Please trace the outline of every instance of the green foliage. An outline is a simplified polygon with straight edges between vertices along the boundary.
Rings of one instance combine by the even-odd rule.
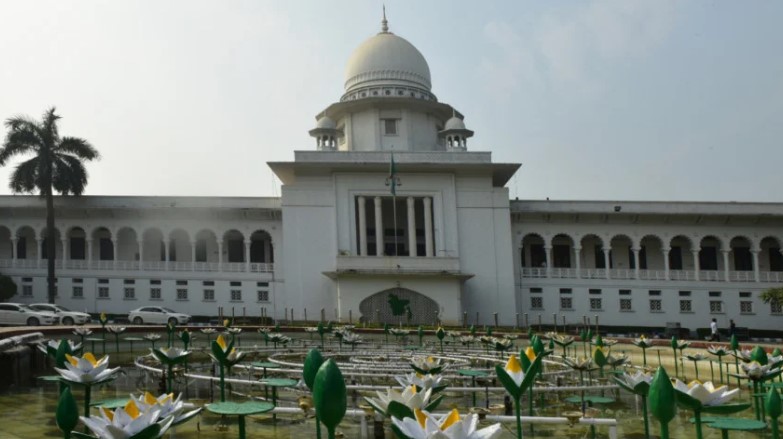
[[[0,301],[6,301],[16,295],[18,291],[18,287],[10,276],[0,275]]]
[[[779,287],[775,288],[771,288],[766,290],[761,293],[759,297],[766,303],[775,302],[779,303],[783,303],[783,287]]]

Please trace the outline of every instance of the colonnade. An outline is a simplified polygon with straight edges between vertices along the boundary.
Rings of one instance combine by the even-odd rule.
[[[432,197],[422,197],[423,207],[425,251],[423,255],[418,255],[416,227],[416,210],[415,197],[406,197],[406,223],[408,242],[409,256],[434,257],[433,234]],[[385,197],[373,196],[375,244],[375,256],[384,256],[383,199],[392,199],[392,203],[396,201],[391,197]],[[369,197],[358,196],[359,255],[369,257],[367,229],[367,201]]]

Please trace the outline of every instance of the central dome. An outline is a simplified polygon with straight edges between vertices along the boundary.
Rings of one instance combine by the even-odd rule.
[[[410,96],[429,99],[436,99],[430,92],[431,86],[431,80],[429,67],[423,55],[408,41],[390,32],[384,31],[366,40],[352,53],[345,70],[345,94],[342,100],[366,97],[389,96],[393,97]]]

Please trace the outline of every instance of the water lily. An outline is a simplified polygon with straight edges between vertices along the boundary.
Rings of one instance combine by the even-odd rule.
[[[168,365],[170,364],[172,365],[179,364],[185,361],[191,352],[182,348],[172,347],[170,348],[151,349],[152,353],[161,363]]]
[[[78,336],[83,337],[91,335],[94,332],[88,328],[81,327],[77,327],[72,330],[73,334]]]
[[[269,341],[273,343],[276,349],[278,343],[285,345],[293,340],[289,337],[279,333],[272,333],[267,336]]]
[[[455,331],[449,330],[451,331],[446,331],[446,335],[452,338],[452,339],[456,339],[462,336],[461,332],[457,331]]]
[[[643,335],[639,336],[641,337],[635,339],[630,342],[638,347],[642,349],[643,357],[643,365],[645,366],[647,365],[646,356],[646,349],[647,349],[653,346],[653,342],[649,340]]]
[[[628,361],[628,355],[620,353],[622,354],[610,354],[606,357],[606,361],[608,365],[615,369],[626,364]]]
[[[441,359],[436,359],[430,356],[426,357],[420,356],[414,356],[411,360],[410,366],[417,372],[424,375],[429,374],[438,374],[442,372],[444,368],[444,365]]]
[[[225,401],[225,368],[230,368],[241,360],[245,354],[236,350],[233,346],[234,342],[233,340],[229,343],[227,343],[221,334],[211,344],[211,352],[210,356],[219,366],[219,373],[221,396],[221,402]]]
[[[418,391],[425,391],[431,388],[434,394],[446,388],[448,384],[446,380],[440,375],[436,375],[428,374],[424,375],[416,373],[410,373],[406,375],[399,375],[395,376],[395,380],[403,387],[408,387],[412,385],[416,386]]]
[[[113,325],[107,327],[106,330],[114,334],[121,334],[126,331],[127,327]]]
[[[305,327],[304,330],[305,332],[310,333],[316,333],[318,332],[318,328],[316,327]],[[260,332],[260,329],[259,330]]]
[[[242,328],[234,327],[227,327],[226,330],[229,333],[233,335],[236,335],[241,333],[242,332]]]
[[[349,345],[352,346],[352,350],[357,345],[363,342],[362,338],[357,334],[355,333],[347,333],[343,338],[343,342],[344,342]]]
[[[145,412],[154,409],[160,409],[159,418],[165,418],[169,416],[174,416],[173,425],[180,424],[192,418],[203,410],[200,408],[196,408],[194,404],[182,401],[182,393],[175,399],[173,393],[163,394],[157,397],[147,392],[136,397],[131,394],[131,399],[134,401],[141,412]]]
[[[460,342],[464,345],[470,346],[471,344],[476,342],[477,340],[475,336],[470,335],[460,336]]]
[[[565,364],[575,370],[582,372],[587,372],[597,370],[597,367],[594,366],[592,359],[583,357],[576,358],[565,358],[564,361]]]
[[[66,353],[71,354],[78,351],[82,348],[82,343],[76,343],[70,340],[64,339],[62,340],[49,340],[45,342],[42,342],[37,345],[38,349],[43,353],[53,358],[56,358],[58,350],[62,342],[66,343],[65,347]]]
[[[70,382],[87,385],[98,384],[109,380],[120,368],[109,369],[109,356],[107,355],[98,360],[94,356],[93,354],[88,352],[81,357],[77,357],[66,354],[66,361],[64,365],[67,369],[54,368],[65,380]]]
[[[627,372],[615,378],[615,380],[619,385],[632,393],[642,396],[647,396],[649,390],[649,386],[652,381],[653,376],[645,372],[639,371],[632,374]]]
[[[160,438],[171,425],[174,419],[173,415],[162,419],[160,418],[161,410],[157,408],[142,412],[137,406],[135,401],[131,400],[124,407],[118,408],[113,411],[101,408],[100,416],[80,417],[83,423],[95,434],[102,439]]]
[[[262,327],[258,328],[257,332],[264,334],[267,334],[271,332],[271,328],[265,327]],[[316,331],[317,333],[317,329],[316,327]]]
[[[162,337],[161,336],[160,334],[153,333],[149,333],[143,336],[143,337],[145,340],[153,342],[158,340]]]
[[[698,401],[704,406],[715,406],[723,404],[734,398],[739,392],[739,388],[731,390],[725,385],[717,387],[710,381],[704,383],[694,380],[687,384],[676,378],[673,383],[675,391],[683,393]]]
[[[514,345],[513,340],[505,338],[500,338],[494,337],[493,341],[495,346],[495,349],[500,352],[503,352],[510,349]]]
[[[415,418],[406,418],[402,420],[392,417],[393,429],[398,436],[408,439],[491,439],[501,436],[501,424],[495,424],[477,431],[478,421],[478,415],[474,414],[466,416],[465,419],[461,419],[456,409],[438,419],[425,411],[415,410]]]
[[[402,391],[394,389],[388,389],[385,394],[380,391],[376,391],[378,398],[373,398],[365,397],[366,401],[377,411],[387,417],[394,415],[401,417],[412,414],[416,410],[426,409],[429,410],[434,410],[444,397],[440,396],[433,401],[429,401],[432,395],[432,390],[418,391],[415,385],[409,385]],[[404,408],[398,406],[396,410],[392,402],[400,403]],[[403,413],[397,413],[401,410]]]
[[[213,334],[217,332],[216,329],[212,328],[201,328],[200,331],[202,334],[209,335]]]
[[[739,377],[749,379],[756,382],[760,381],[764,381],[775,377],[781,373],[781,369],[770,364],[762,365],[759,362],[754,361],[740,365],[745,375]]]
[[[405,329],[399,328],[389,328],[389,333],[397,337],[401,336],[405,336],[409,334],[410,332],[411,331]]]

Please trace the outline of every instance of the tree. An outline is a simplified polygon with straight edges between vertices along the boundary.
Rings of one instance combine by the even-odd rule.
[[[17,286],[11,277],[0,274],[0,301],[6,301],[12,297],[17,294]]]
[[[9,186],[14,193],[32,193],[37,190],[46,203],[46,238],[48,262],[47,266],[48,302],[54,304],[55,290],[55,241],[54,237],[55,223],[54,200],[53,195],[55,191],[63,195],[81,195],[87,183],[87,172],[82,161],[99,160],[99,152],[85,140],[77,137],[60,137],[56,123],[60,118],[53,107],[44,113],[41,122],[26,116],[18,116],[7,119],[5,123],[8,130],[0,152],[0,166],[4,166],[12,157],[32,154],[33,157],[18,164],[12,173]]]
[[[760,298],[766,303],[771,303],[769,302],[778,303],[783,303],[783,287],[779,287],[777,288],[771,288],[766,290],[761,293]]]

